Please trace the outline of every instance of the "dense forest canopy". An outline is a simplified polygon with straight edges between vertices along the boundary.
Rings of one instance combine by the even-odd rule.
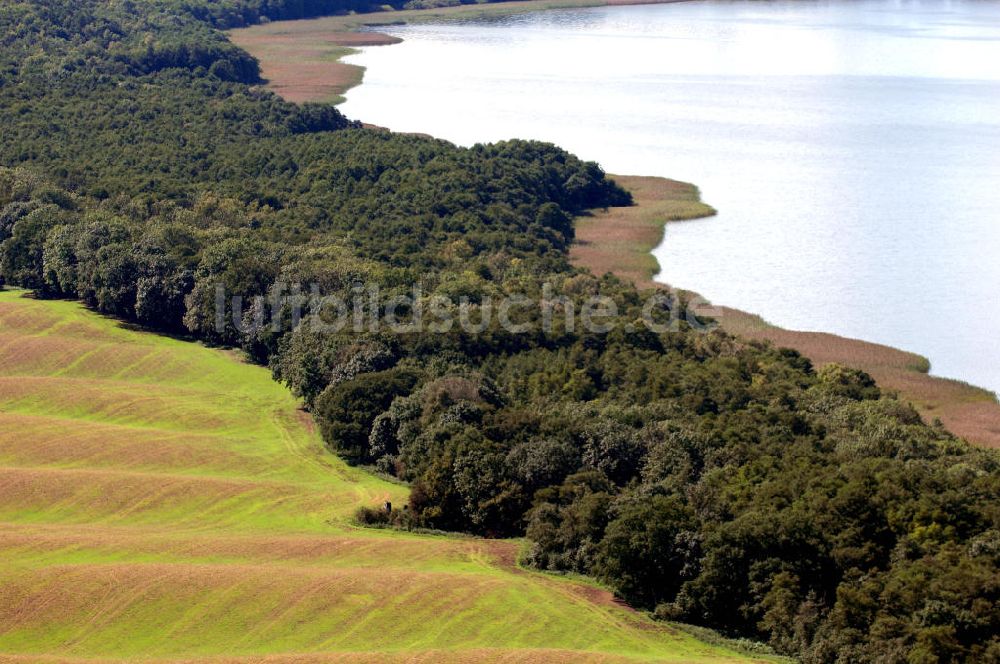
[[[911,407],[880,391],[869,376],[840,366],[814,367],[800,355],[680,323],[663,332],[624,325],[602,334],[563,324],[517,333],[498,325],[424,333],[318,329],[292,319],[319,305],[290,286],[308,284],[348,302],[362,283],[389,297],[414,293],[453,304],[464,298],[479,321],[491,299],[512,295],[559,300],[565,309],[601,295],[617,303],[620,321],[640,319],[646,300],[629,284],[573,269],[567,259],[573,218],[587,209],[630,202],[598,167],[545,143],[515,141],[463,149],[442,141],[364,129],[327,105],[290,105],[260,87],[257,62],[225,40],[218,27],[369,7],[354,2],[10,0],[0,10],[0,276],[43,297],[77,298],[100,311],[148,326],[242,348],[303,398],[335,452],[413,483],[406,509],[365,511],[363,520],[497,536],[528,535],[528,563],[544,569],[589,573],[664,619],[688,621],[759,640],[810,662],[1000,662],[1000,459],[923,422]],[[221,285],[229,308],[218,325],[216,293]],[[261,305],[277,285],[287,289],[276,307]],[[233,312],[230,296],[242,296],[247,308]]]

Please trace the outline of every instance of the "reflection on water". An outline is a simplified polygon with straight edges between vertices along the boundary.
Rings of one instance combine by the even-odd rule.
[[[402,131],[420,131],[465,144],[517,136],[553,141],[616,172],[663,175],[695,182],[721,214],[715,219],[672,225],[656,254],[663,268],[661,280],[700,291],[716,301],[748,309],[786,327],[826,330],[898,346],[930,356],[936,372],[1000,390],[1000,6],[995,0],[795,2],[707,2],[559,11],[465,24],[403,26],[391,30],[406,40],[401,45],[367,49],[353,61],[368,67],[364,85],[350,92],[342,109],[351,116]]]

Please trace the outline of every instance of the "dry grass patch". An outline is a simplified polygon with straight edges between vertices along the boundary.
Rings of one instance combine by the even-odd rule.
[[[62,524],[22,524],[0,522],[0,552],[10,560],[18,560],[29,566],[70,563],[93,559],[138,562],[241,564],[371,568],[386,567],[431,571],[442,569],[455,572],[480,570],[495,565],[495,546],[503,545],[516,555],[517,544],[513,542],[488,542],[473,538],[456,539],[442,537],[408,536],[392,531],[377,532],[347,528],[334,528],[328,533],[289,535],[281,533],[213,533],[133,524],[128,528],[96,523],[73,526]]]
[[[716,210],[701,202],[697,187],[690,184],[657,177],[629,176],[611,176],[616,182],[631,192],[638,205],[627,207],[615,207],[578,219],[575,227],[576,241],[570,252],[571,260],[590,269],[596,274],[601,275],[610,272],[634,283],[641,288],[655,287],[652,277],[657,270],[657,263],[651,252],[662,241],[665,222],[694,219],[714,215]]]
[[[146,658],[139,660],[145,664],[487,664],[623,664],[631,662],[656,660],[640,660],[606,654],[586,653],[570,650],[535,648],[504,649],[496,648],[478,648],[459,651],[443,650],[411,650],[404,652],[382,653],[360,652],[298,654],[282,654],[246,657],[209,657],[176,659]],[[24,656],[6,657],[0,656],[0,662],[9,662],[13,664],[107,664],[126,660],[54,657],[48,656]],[[682,664],[691,660],[672,660]]]
[[[233,449],[232,443],[217,435],[149,429],[46,416],[5,413],[0,418],[5,427],[0,432],[0,465],[109,468],[218,474],[252,474],[265,477],[273,460],[253,452],[252,441],[246,445],[246,450]],[[72,444],[68,444],[66,429],[73,429]]]
[[[309,29],[308,22],[295,22],[266,24],[230,33],[231,40],[259,60],[263,78],[268,81],[268,87],[287,100],[295,103],[312,102],[339,103],[347,90],[361,82],[365,68],[340,62],[341,58],[357,52],[356,47],[398,43],[400,39],[379,33],[362,33]]]

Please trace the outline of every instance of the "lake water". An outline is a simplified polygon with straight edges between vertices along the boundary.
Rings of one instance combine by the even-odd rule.
[[[1000,4],[996,1],[795,1],[787,2],[706,2],[554,11],[462,24],[400,26],[387,31],[404,38],[403,44],[366,49],[351,60],[368,68],[363,86],[350,91],[342,110],[350,116],[401,131],[424,132],[462,144],[516,137],[550,140],[616,173],[661,175],[698,183],[705,200],[720,210],[718,218],[669,225],[664,242],[655,252],[663,269],[659,280],[698,291],[715,302],[749,310],[787,328],[828,331],[893,345],[929,356],[935,372],[1000,391]]]

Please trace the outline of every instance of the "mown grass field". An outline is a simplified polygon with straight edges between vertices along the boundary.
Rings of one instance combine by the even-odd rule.
[[[357,505],[406,500],[406,489],[349,467],[327,452],[294,398],[261,368],[244,364],[233,354],[125,328],[74,303],[37,301],[18,291],[0,291],[0,661],[343,661],[734,662],[746,660],[618,605],[606,591],[587,584],[522,570],[514,564],[518,543],[359,529],[350,518]]]

